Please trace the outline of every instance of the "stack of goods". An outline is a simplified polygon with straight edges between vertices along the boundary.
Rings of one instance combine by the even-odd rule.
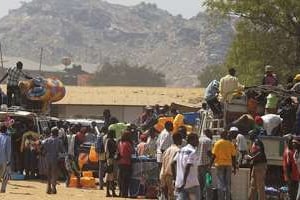
[[[81,177],[80,182],[81,180],[81,184],[83,188],[94,188],[96,187],[95,178],[93,176],[93,172],[91,171],[84,171],[83,173],[83,177]]]
[[[96,186],[96,182],[94,176],[93,178],[93,174],[92,171],[85,171],[81,174],[83,174],[83,177],[80,178],[80,183],[83,188],[95,188]],[[77,187],[77,177],[73,175],[72,175],[70,179],[70,182],[69,187]]]

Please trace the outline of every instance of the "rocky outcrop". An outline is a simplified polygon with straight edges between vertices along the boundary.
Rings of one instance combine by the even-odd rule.
[[[197,82],[197,75],[204,66],[222,62],[233,35],[229,22],[222,21],[215,25],[211,23],[207,14],[201,13],[197,16],[188,20],[178,16],[172,16],[166,11],[159,9],[153,4],[142,3],[136,6],[129,7],[112,4],[99,0],[34,0],[29,3],[24,3],[21,8],[12,11],[0,20],[0,39],[3,45],[5,55],[25,58],[37,61],[39,57],[39,48],[44,47],[44,62],[49,65],[59,64],[62,57],[69,56],[78,63],[102,64],[106,61],[126,60],[135,65],[145,65],[165,74],[168,86],[195,86]],[[97,69],[88,68],[92,71]]]

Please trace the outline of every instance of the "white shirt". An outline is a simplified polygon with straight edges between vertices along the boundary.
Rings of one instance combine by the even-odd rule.
[[[172,134],[170,133],[165,129],[159,134],[157,141],[157,162],[161,162],[159,163],[163,162],[161,160],[163,150],[164,151],[173,144]]]
[[[192,165],[186,181],[186,184],[184,188],[187,189],[199,185],[198,178],[198,156],[196,150],[192,145],[188,144],[179,151],[173,160],[177,162],[176,163],[177,168],[176,169],[176,175],[175,188],[179,188],[183,186],[184,176],[185,170],[187,165],[190,164]]]
[[[268,115],[265,115],[261,117],[263,120],[263,126],[267,133],[267,135],[272,135],[272,132],[274,128],[278,127],[278,125],[280,125],[282,121],[282,117],[281,119],[280,115],[270,114],[266,114]]]
[[[248,149],[247,141],[244,135],[240,134],[238,134],[236,138],[236,143],[238,151],[247,151]]]

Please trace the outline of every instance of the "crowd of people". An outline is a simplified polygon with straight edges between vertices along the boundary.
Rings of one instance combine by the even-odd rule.
[[[242,121],[242,126],[237,122],[228,123],[224,130],[216,132],[206,128],[200,136],[196,130],[188,130],[186,125],[178,125],[169,120],[158,126],[159,118],[174,119],[181,112],[169,106],[147,106],[135,124],[119,122],[117,118],[112,116],[109,109],[104,110],[103,115],[104,124],[100,129],[95,121],[86,127],[79,124],[71,124],[66,121],[60,121],[44,129],[39,133],[33,124],[25,122],[15,122],[8,117],[6,121],[1,123],[0,132],[0,152],[0,176],[2,180],[2,186],[0,192],[5,192],[7,183],[12,172],[24,174],[26,179],[42,178],[47,180],[47,194],[57,194],[56,185],[59,177],[66,181],[66,187],[70,187],[71,177],[76,177],[77,181],[76,186],[82,188],[81,179],[84,162],[81,154],[81,150],[87,142],[94,148],[97,156],[96,161],[98,167],[99,189],[103,190],[106,186],[106,197],[128,197],[133,172],[133,156],[152,158],[157,166],[157,178],[159,182],[159,188],[157,192],[160,199],[195,200],[210,199],[231,200],[231,175],[236,173],[240,167],[251,166],[250,185],[248,199],[255,200],[257,195],[259,200],[266,200],[265,183],[267,168],[267,161],[264,144],[259,136],[266,135],[285,135],[287,146],[283,155],[283,175],[289,189],[288,193],[290,198],[300,200],[299,174],[300,164],[300,136],[300,108],[297,97],[290,96],[283,98],[275,92],[261,93],[246,88],[248,114],[246,118],[252,122],[245,130],[246,122]],[[224,118],[223,103],[230,103],[246,87],[239,83],[235,70],[231,67],[228,74],[219,81],[213,80],[206,89],[205,98],[200,115],[210,108],[216,118]],[[20,76],[29,77],[22,73],[22,63],[17,63],[16,67],[9,71],[2,80],[8,76],[8,104],[19,102],[15,83]],[[279,81],[271,66],[266,66],[262,84],[269,86],[279,86]],[[298,74],[285,86],[284,91],[300,92],[300,74]],[[213,134],[220,135],[220,140],[213,141]],[[214,178],[217,186],[215,191],[212,185],[212,178]],[[247,137],[251,140],[251,146],[247,141]],[[215,169],[215,176],[211,174]],[[12,101],[12,96],[16,98]]]
[[[237,99],[244,97],[247,108],[247,112],[252,116],[253,122],[257,116],[257,118],[262,118],[264,123],[264,127],[266,130],[266,135],[281,136],[291,133],[296,135],[300,135],[300,112],[299,95],[300,89],[299,85],[300,79],[300,73],[289,77],[286,83],[280,82],[272,66],[268,65],[265,68],[265,73],[263,77],[261,85],[257,86],[247,87],[241,84],[236,76],[236,70],[233,68],[229,69],[228,74],[219,80],[214,80],[206,87],[204,98],[214,115],[213,117],[222,119],[224,114],[224,105],[233,103]],[[243,103],[239,99],[237,104]],[[229,119],[232,116],[225,116]]]
[[[20,162],[14,152],[11,144],[15,145],[13,133],[16,124],[9,124],[5,123],[1,125],[0,144],[1,152],[6,152],[0,155],[0,173],[3,179],[1,192],[5,192],[6,185],[11,170],[26,174],[25,178],[47,178],[47,194],[57,194],[56,186],[60,173],[66,182],[66,186],[69,187],[71,174],[77,178],[77,188],[81,187],[80,179],[81,175],[80,158],[80,148],[86,142],[94,144],[99,158],[99,189],[106,187],[106,197],[128,197],[132,171],[132,155],[144,156],[155,159],[158,166],[157,174],[159,181],[159,198],[182,200],[189,199],[213,199],[213,192],[209,190],[211,186],[207,182],[207,176],[211,176],[211,168],[215,165],[218,196],[218,199],[230,199],[231,191],[231,172],[235,174],[238,167],[248,161],[252,161],[251,191],[248,198],[253,199],[257,190],[260,195],[260,199],[264,199],[264,179],[266,172],[266,158],[263,145],[254,130],[250,138],[253,142],[249,152],[245,136],[236,127],[232,127],[227,131],[220,132],[221,139],[213,144],[212,137],[213,133],[208,128],[200,137],[192,132],[188,132],[185,126],[181,126],[174,131],[174,123],[166,121],[161,132],[154,128],[158,117],[171,116],[179,112],[163,106],[155,111],[155,107],[146,107],[144,112],[139,118],[137,125],[129,124],[120,122],[110,114],[109,110],[103,111],[104,121],[104,126],[99,130],[95,122],[91,123],[90,127],[80,127],[80,124],[72,125],[60,120],[54,127],[44,129],[42,135],[37,134],[35,128],[29,125],[27,129],[23,134],[20,146],[22,150],[23,165],[19,166]],[[119,195],[115,190],[118,185]],[[137,130],[137,126],[144,127]]]

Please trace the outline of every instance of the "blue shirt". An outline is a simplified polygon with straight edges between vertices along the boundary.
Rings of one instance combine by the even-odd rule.
[[[0,133],[0,164],[3,164],[10,163],[11,159],[11,137],[6,133]]]
[[[206,101],[210,100],[217,96],[217,95],[219,92],[219,82],[216,80],[214,80],[210,82],[205,91],[205,93],[204,97]]]

